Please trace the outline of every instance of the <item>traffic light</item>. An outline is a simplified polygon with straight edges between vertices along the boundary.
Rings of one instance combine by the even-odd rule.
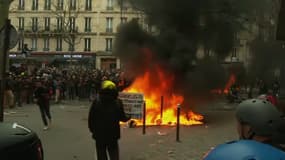
[[[277,32],[276,39],[278,40],[285,41],[285,0],[282,0],[281,3],[281,7],[279,15],[277,30]]]

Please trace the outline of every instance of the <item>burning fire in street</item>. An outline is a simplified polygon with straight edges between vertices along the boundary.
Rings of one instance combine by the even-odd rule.
[[[144,75],[137,77],[130,87],[126,88],[123,92],[136,93],[143,93],[146,104],[146,125],[150,126],[153,125],[175,125],[177,118],[177,105],[181,103],[183,108],[184,97],[180,95],[174,93],[171,89],[173,85],[175,78],[174,76],[163,71],[160,67],[156,66],[154,70],[145,72]],[[180,116],[180,124],[185,125],[191,125],[202,124],[203,116],[195,113],[191,111],[187,113],[183,113],[183,109]],[[165,97],[164,98],[163,116],[161,118],[161,96]],[[137,125],[142,125],[142,121],[136,120]],[[155,79],[155,82],[151,81]]]
[[[224,93],[227,94],[229,93],[229,90],[232,85],[236,82],[236,78],[234,74],[231,74],[229,79],[224,89]]]
[[[212,93],[221,94],[228,94],[231,86],[236,82],[236,76],[233,74],[231,74],[229,79],[224,88],[225,89],[216,89],[211,91]]]

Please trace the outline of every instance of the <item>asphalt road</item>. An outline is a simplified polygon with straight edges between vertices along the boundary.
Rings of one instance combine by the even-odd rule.
[[[121,160],[200,160],[203,155],[212,147],[218,144],[233,140],[237,138],[234,115],[234,110],[235,106],[226,104],[222,102],[209,104],[201,108],[199,112],[205,116],[205,124],[197,126],[181,126],[180,142],[176,142],[176,128],[167,126],[148,127],[146,130],[146,135],[142,135],[142,128],[129,128],[125,126],[121,126],[120,154]],[[39,110],[36,105],[27,105],[23,107],[7,111],[9,113],[5,115],[5,122],[16,122],[27,126],[37,132],[43,143],[45,160],[94,160],[95,146],[87,127],[87,118],[90,102],[82,102],[74,101],[61,104],[51,105],[53,120],[52,128],[47,131],[43,131],[43,125],[41,119]]]

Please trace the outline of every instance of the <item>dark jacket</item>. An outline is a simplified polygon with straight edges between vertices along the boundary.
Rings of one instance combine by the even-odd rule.
[[[89,114],[88,121],[88,125],[89,129],[92,134],[94,139],[106,142],[114,140],[118,140],[120,137],[120,121],[121,121],[125,122],[129,120],[128,116],[127,118],[123,109],[123,102],[110,94],[106,93],[102,94],[101,92],[99,99],[94,101],[91,107]]]
[[[38,99],[37,100],[37,102],[38,104],[47,103],[49,102],[49,92],[47,88],[43,87],[39,87],[35,89],[34,94],[34,98]]]

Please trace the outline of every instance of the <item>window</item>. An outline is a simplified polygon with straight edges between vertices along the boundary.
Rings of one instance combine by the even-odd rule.
[[[237,55],[237,48],[235,48],[237,47],[233,48],[232,57],[235,57],[236,59]]]
[[[43,51],[49,51],[49,38],[44,38],[44,46]]]
[[[121,20],[121,24],[123,24],[127,22],[127,17],[122,17]]]
[[[32,3],[32,10],[38,10],[38,0],[33,0]]]
[[[45,30],[48,31],[50,30],[50,17],[45,17]]]
[[[91,38],[85,38],[84,41],[85,39],[85,44],[84,51],[91,51]]]
[[[85,3],[86,1],[85,5],[85,9],[89,11],[93,10],[92,9],[92,0],[86,0]]]
[[[37,38],[32,38],[32,48],[30,48],[34,51],[38,50],[37,49]]]
[[[57,10],[63,10],[63,0],[58,0],[57,3]]]
[[[205,57],[210,57],[211,55],[210,49],[207,47],[204,48],[204,53]]]
[[[113,0],[107,0],[107,10],[113,10]]]
[[[129,7],[127,2],[123,0],[121,0],[121,5],[120,6],[121,10],[125,11],[128,10]]]
[[[34,32],[38,31],[38,18],[37,17],[33,17],[32,20],[32,31]]]
[[[70,27],[69,25],[70,29],[71,30],[69,31],[74,32],[76,28],[75,27],[75,17],[70,17],[69,20]]]
[[[57,39],[57,44],[56,51],[62,51],[62,39],[63,38],[59,37]]]
[[[19,39],[18,44],[18,51],[22,51],[24,44],[24,39]]]
[[[25,6],[25,2],[24,4],[25,0],[19,0],[19,4],[18,9],[20,10],[24,10]]]
[[[108,17],[107,17],[106,21],[107,19],[106,32],[110,33],[108,32],[113,32],[113,19],[114,18]]]
[[[19,24],[18,29],[20,30],[24,30],[24,17],[19,17],[18,21],[19,19]]]
[[[238,47],[242,44],[239,43],[241,42],[239,38],[239,36],[237,32],[234,33],[234,37],[235,47],[233,49],[232,54],[232,58],[235,59],[237,58],[237,52],[238,48],[236,47]]]
[[[61,31],[63,27],[63,17],[57,17],[57,31]]]
[[[73,36],[72,38],[67,41],[69,42],[67,42],[69,46],[68,50],[71,51],[75,51],[74,45],[75,43],[75,39]]]
[[[85,32],[91,32],[91,17],[85,17]]]
[[[106,38],[106,51],[112,51],[113,44],[112,43],[113,39],[111,38]]]
[[[51,8],[51,0],[45,0],[44,10],[45,9],[46,10],[50,10]]]
[[[76,10],[76,0],[70,0],[70,10]]]

